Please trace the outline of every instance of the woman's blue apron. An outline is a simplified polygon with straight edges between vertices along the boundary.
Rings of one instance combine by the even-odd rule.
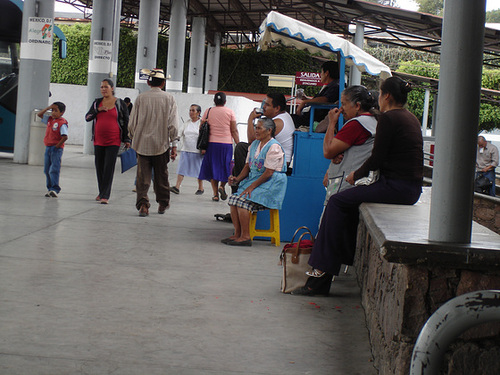
[[[286,168],[286,163],[283,156],[283,166],[281,172],[275,171],[272,175],[269,180],[260,185],[251,192],[251,197],[246,199],[272,209],[280,209],[285,196],[287,183]],[[261,141],[256,140],[252,143],[249,150],[249,165],[250,169],[249,176],[240,182],[238,190],[236,194],[239,195],[265,172],[264,162],[268,151],[271,145],[278,144],[284,151],[279,142],[272,138],[262,149],[256,159],[254,155]]]

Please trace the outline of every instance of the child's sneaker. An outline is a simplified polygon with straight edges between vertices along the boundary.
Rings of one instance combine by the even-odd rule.
[[[49,194],[51,197],[57,198],[58,196],[58,194],[54,191],[50,191]]]

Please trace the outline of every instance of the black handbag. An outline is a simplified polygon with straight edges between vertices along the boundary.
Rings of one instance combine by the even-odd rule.
[[[200,125],[199,133],[197,141],[197,149],[201,150],[205,150],[208,148],[209,138],[209,131],[210,133],[208,119],[210,109],[209,107],[207,114],[207,117],[205,121]]]
[[[475,186],[474,191],[480,193],[485,194],[489,194],[490,188],[491,190],[492,183],[489,179],[482,174],[479,174],[477,178],[475,180]]]

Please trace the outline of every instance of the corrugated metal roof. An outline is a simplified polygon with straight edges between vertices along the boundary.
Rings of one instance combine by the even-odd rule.
[[[211,42],[215,31],[223,34],[224,44],[256,44],[259,26],[271,9],[321,29],[347,37],[352,35],[348,26],[357,22],[365,25],[365,38],[372,41],[415,49],[439,53],[441,41],[442,18],[434,15],[400,9],[359,0],[338,0],[320,1],[304,0],[300,1],[280,0],[189,0],[188,21],[194,17],[207,17],[207,39]],[[500,30],[486,27],[484,45],[486,65],[500,66]],[[122,15],[127,18],[138,18],[139,0],[122,0]],[[160,17],[167,30],[170,17],[170,0],[161,0]],[[76,4],[77,0],[56,0],[70,4]],[[87,6],[92,7],[92,0],[81,0]]]

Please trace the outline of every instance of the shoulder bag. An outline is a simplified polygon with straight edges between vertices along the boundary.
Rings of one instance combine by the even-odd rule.
[[[209,113],[211,108],[209,108],[207,113],[207,117],[205,121],[200,125],[199,133],[197,141],[197,146],[196,146],[200,151],[205,150],[208,148],[209,140],[209,126],[208,119]]]

